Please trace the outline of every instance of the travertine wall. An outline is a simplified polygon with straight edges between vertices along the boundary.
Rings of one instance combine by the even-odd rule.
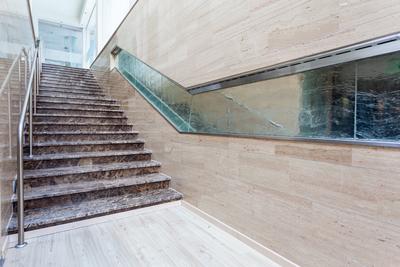
[[[112,96],[122,101],[126,113],[130,120],[140,132],[140,137],[146,139],[146,146],[153,150],[155,159],[161,161],[163,172],[172,176],[173,187],[182,192],[185,200],[301,266],[400,266],[400,150],[387,148],[280,141],[180,134],[159,114],[115,71],[111,74],[98,75],[104,86]]]
[[[191,86],[286,61],[400,31],[400,2],[396,0],[246,0],[198,0],[194,1],[176,0],[140,0],[116,34],[118,45],[135,55],[140,59],[185,86]]]

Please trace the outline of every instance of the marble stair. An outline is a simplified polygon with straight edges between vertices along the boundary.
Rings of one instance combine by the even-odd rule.
[[[161,164],[152,159],[152,152],[145,148],[145,143],[129,123],[118,102],[106,95],[99,86],[89,70],[44,64],[36,113],[33,118],[33,156],[29,157],[29,146],[24,146],[25,230],[31,230],[148,206],[181,199],[182,195],[170,187],[170,177],[160,172]],[[14,195],[13,200],[14,215],[8,230],[10,234],[17,231],[16,222],[17,200]]]

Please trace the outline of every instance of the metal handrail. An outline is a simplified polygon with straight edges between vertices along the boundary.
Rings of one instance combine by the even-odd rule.
[[[39,46],[37,46],[35,50],[29,78],[24,100],[19,118],[17,140],[17,166],[18,170],[17,177],[17,201],[18,209],[17,213],[18,235],[18,241],[16,247],[21,248],[27,244],[24,239],[24,186],[23,179],[24,175],[23,164],[23,150],[24,130],[26,123],[26,119],[28,107],[29,107],[29,155],[32,156],[32,147],[33,143],[32,138],[33,125],[32,123],[33,107],[36,112],[36,96],[38,92],[40,76],[41,64],[39,57]]]

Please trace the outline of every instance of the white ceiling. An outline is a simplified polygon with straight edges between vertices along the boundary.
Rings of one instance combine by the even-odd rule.
[[[37,19],[45,20],[79,27],[84,26],[81,23],[82,15],[86,0],[31,0],[31,4],[33,16]]]

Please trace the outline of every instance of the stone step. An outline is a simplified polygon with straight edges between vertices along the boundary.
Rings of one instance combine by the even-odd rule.
[[[48,122],[71,123],[75,122],[82,123],[99,123],[97,124],[106,123],[115,123],[122,124],[127,123],[127,117],[123,116],[105,116],[83,115],[73,115],[51,114],[35,114],[33,117],[33,121],[36,122]]]
[[[44,79],[40,81],[40,86],[55,87],[55,86],[64,87],[74,87],[92,89],[96,90],[100,89],[99,85],[96,83],[86,83],[74,81],[68,81],[70,82],[64,81],[58,81],[58,82],[47,80],[49,79]]]
[[[88,77],[92,78],[92,72],[87,70],[85,71],[67,71],[57,70],[46,68],[42,68],[42,72],[41,77],[45,77],[51,75],[64,76],[75,76]]]
[[[138,175],[142,175],[155,173],[159,173],[161,166],[159,162],[152,160],[148,161],[137,161],[117,163],[100,164],[90,165],[74,166],[43,169],[26,170],[24,173],[24,186],[29,187],[35,187],[47,185],[67,183],[78,183],[99,180],[113,180],[118,178]]]
[[[37,109],[37,113],[42,114],[55,114],[76,115],[92,115],[111,116],[116,116],[121,115],[125,112],[121,110],[99,109],[93,109],[83,108],[83,107],[71,109],[72,108],[60,107],[60,106],[56,108],[44,107],[38,107]]]
[[[154,186],[158,189],[164,188],[169,185],[170,177],[161,173],[150,174],[124,177],[108,180],[100,180],[84,181],[80,183],[73,184],[69,183],[65,183],[50,185],[43,185],[35,187],[28,187],[25,189],[24,200],[26,201],[39,200],[54,201],[54,199],[47,199],[49,198],[53,198],[61,196],[70,196],[83,193],[95,193],[95,191],[99,191],[104,194],[103,190],[109,190],[110,196],[114,193],[112,189],[116,189],[121,188],[126,190],[126,187],[134,186],[138,192],[142,192],[147,191]],[[14,194],[12,200],[13,203],[17,202],[17,198]],[[26,203],[32,208],[33,203]],[[36,209],[39,205],[35,205]],[[158,183],[158,185],[154,184]]]
[[[41,81],[47,81],[57,83],[62,83],[64,82],[69,83],[73,82],[74,83],[78,83],[89,84],[98,85],[96,79],[92,76],[90,74],[82,75],[74,75],[58,74],[60,75],[54,74],[45,74],[41,76]]]
[[[44,96],[38,95],[37,97],[37,101],[44,101],[61,102],[63,103],[71,101],[76,103],[91,104],[97,104],[101,103],[108,104],[117,104],[119,103],[115,100],[111,99],[91,99],[83,98],[72,96],[65,97],[55,96]]]
[[[93,131],[83,132],[67,132],[69,131],[63,132],[58,131],[56,132],[49,132],[43,131],[45,132],[33,132],[33,142],[37,143],[40,142],[52,141],[56,142],[61,141],[73,141],[77,142],[84,141],[109,140],[127,140],[125,139],[133,140],[137,138],[138,132],[136,131],[119,132],[109,131],[102,132],[98,131],[94,132]],[[28,133],[24,134],[27,138]]]
[[[140,139],[136,139],[132,140],[108,140],[88,141],[74,142],[70,141],[58,142],[51,141],[42,143],[33,143],[33,154],[36,155],[47,154],[62,153],[85,152],[113,151],[118,150],[142,150],[144,147],[144,141]],[[29,153],[29,147],[25,145],[24,149],[25,153]]]
[[[54,80],[46,78],[42,78],[40,82],[40,85],[55,86],[59,86],[63,87],[69,86],[67,87],[74,86],[78,86],[91,88],[96,89],[100,88],[97,82],[89,82],[83,81],[79,79],[75,80],[64,80],[66,81],[58,80],[54,79]]]
[[[95,86],[97,87],[91,86],[87,86],[75,85],[73,86],[69,85],[55,84],[41,83],[40,86],[40,88],[51,89],[63,89],[67,90],[71,89],[78,90],[93,91],[97,91],[102,90],[101,87]]]
[[[100,89],[85,89],[78,88],[80,89],[74,89],[70,87],[66,88],[47,87],[44,87],[42,86],[39,91],[39,95],[41,91],[42,92],[48,91],[48,92],[67,93],[75,93],[98,94],[104,94],[104,91]]]
[[[110,99],[109,97],[105,95],[103,91],[98,91],[94,92],[94,91],[70,89],[65,89],[49,88],[41,87],[39,91],[39,95],[50,96],[58,96],[62,97],[62,96],[66,97],[71,96],[79,97],[83,98],[88,97],[95,98],[93,97],[99,98],[103,98]]]
[[[103,110],[118,110],[120,109],[120,105],[109,103],[100,103],[94,104],[84,103],[72,101],[65,102],[59,101],[53,101],[41,100],[37,102],[37,107],[40,108],[44,107],[51,108],[56,108],[61,107],[73,109],[78,108],[94,109],[94,110],[98,109]]]
[[[70,79],[85,82],[96,82],[96,79],[91,72],[83,73],[67,73],[56,71],[47,70],[41,74],[41,79],[43,79],[61,80],[61,81]]]
[[[98,124],[76,123],[60,123],[52,122],[54,123],[41,122],[33,123],[33,131],[73,131],[77,132],[82,131],[130,131],[134,128],[132,125],[122,124]]]
[[[60,71],[64,73],[84,73],[91,72],[91,70],[89,69],[84,68],[72,67],[56,65],[45,63],[44,64],[43,62],[42,67],[43,72],[46,72],[48,70],[53,70]]]
[[[88,152],[84,152],[66,153],[63,150],[62,153],[33,155],[32,157],[26,156],[24,158],[24,170],[42,169],[51,168],[55,168],[73,166],[79,166],[99,164],[116,163],[120,162],[141,161],[147,161],[151,160],[151,150],[145,149],[138,150],[131,150],[109,151]]]
[[[165,189],[154,190],[137,193],[133,193],[111,196],[107,196],[91,199],[75,199],[71,198],[67,201],[59,203],[50,203],[45,208],[27,209],[25,212],[25,229],[27,231],[61,224],[85,219],[130,210],[178,200],[182,199],[182,194],[172,189],[169,188]],[[17,223],[16,216],[15,213],[10,222],[8,231],[10,234],[17,232]]]

